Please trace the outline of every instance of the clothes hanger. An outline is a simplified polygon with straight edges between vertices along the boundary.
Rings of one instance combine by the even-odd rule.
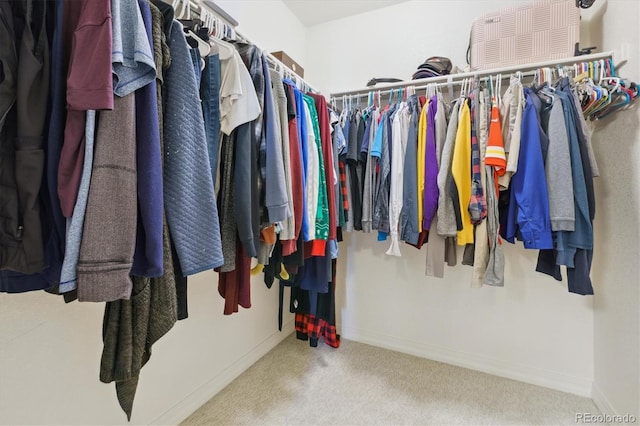
[[[599,110],[592,114],[590,114],[591,118],[600,119],[605,117],[616,111],[624,108],[628,106],[631,102],[633,98],[628,92],[620,88],[620,89],[613,93],[612,94],[613,101],[609,103],[606,107]]]
[[[487,75],[486,82],[487,87],[489,90],[489,99],[493,99],[493,77],[494,76],[490,75],[488,77]]]
[[[605,86],[602,89],[602,96],[600,100],[594,104],[588,114],[593,116],[602,111],[610,107],[613,99],[615,98],[616,90],[608,90]],[[626,103],[628,103],[628,99],[626,99]]]
[[[277,64],[278,69],[279,68],[278,72],[280,76],[281,79],[284,79],[286,74],[285,73],[285,69],[279,64]]]
[[[172,4],[172,6],[175,12],[176,19],[188,19],[185,14],[188,4],[188,0],[174,0]]]
[[[204,7],[201,7],[200,19],[203,21],[203,25],[207,28],[209,29],[209,31],[210,35],[211,35],[215,20],[215,16],[211,12],[210,10]]]
[[[576,83],[589,79],[589,75],[588,68],[589,67],[585,68],[585,63],[582,63],[578,64],[574,64],[574,70],[575,76],[573,79],[574,83]]]
[[[207,57],[211,51],[211,46],[206,42],[196,35],[192,30],[188,30],[186,33],[187,36],[189,36],[196,41],[197,45],[201,58]]]
[[[208,42],[205,41],[195,34],[192,29],[187,27],[183,27],[185,31],[185,35],[189,37],[195,41],[200,54],[201,58],[208,56],[211,51],[211,47]],[[190,0],[177,0],[176,6],[180,6],[181,7],[180,12],[176,14],[179,20],[191,20],[191,5]],[[200,24],[203,21],[199,20]],[[177,11],[177,7],[173,7],[176,9]],[[201,68],[203,65],[201,63]]]
[[[586,88],[587,100],[582,107],[583,113],[587,116],[596,104],[602,97],[602,90],[599,86],[595,85],[589,77],[583,84]]]
[[[204,9],[206,12],[207,22],[207,26],[210,30],[211,32],[211,28],[214,26],[215,20],[215,15],[209,11],[205,9]]]
[[[599,62],[599,75],[598,84],[601,85],[602,85],[605,79],[606,75],[606,67],[604,59]]]
[[[612,77],[616,77],[615,67],[612,59],[609,59],[611,74]]]
[[[555,88],[550,84],[544,84],[538,91],[537,93],[542,102],[546,104],[545,108],[550,108],[553,104],[555,100],[556,95],[555,94]]]

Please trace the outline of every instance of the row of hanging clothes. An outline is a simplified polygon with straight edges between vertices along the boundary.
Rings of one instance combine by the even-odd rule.
[[[445,264],[455,266],[458,261],[457,249],[463,250],[462,264],[473,267],[471,286],[503,286],[505,262],[501,244],[521,241],[525,248],[539,250],[536,270],[562,281],[561,267],[565,267],[569,291],[583,295],[593,294],[590,272],[593,247],[593,222],[595,211],[593,180],[599,173],[591,142],[591,130],[586,119],[601,119],[619,109],[629,107],[638,94],[636,84],[617,77],[611,59],[567,67],[535,69],[533,82],[525,86],[521,72],[511,75],[506,91],[502,90],[503,76],[459,80],[462,86],[459,97],[452,96],[452,81],[449,85],[449,103],[440,90],[443,84],[427,84],[426,96],[417,96],[414,87],[389,90],[388,103],[383,106],[380,92],[369,92],[368,105],[362,109],[345,95],[333,103],[343,105],[336,137],[345,140],[339,161],[345,198],[345,231],[377,232],[377,240],[389,244],[387,255],[401,256],[401,241],[418,249],[426,247],[426,276],[444,277]]]
[[[218,292],[225,300],[224,315],[251,307],[250,282],[252,257],[265,267],[265,282],[270,286],[277,277],[281,283],[281,319],[284,286],[292,286],[290,310],[295,313],[298,337],[316,345],[321,338],[334,347],[340,344],[335,328],[334,290],[337,249],[336,200],[338,168],[331,135],[333,128],[325,98],[292,81],[259,47],[239,39],[230,26],[203,27],[202,21],[184,14],[190,8],[157,0],[100,0],[50,1],[24,0],[0,3],[0,33],[4,41],[0,47],[1,70],[0,135],[0,292],[17,293],[40,290],[64,296],[65,301],[105,302],[100,381],[115,382],[119,403],[130,419],[140,371],[150,358],[152,345],[172,328],[176,321],[187,318],[187,276],[214,269],[219,273]]]

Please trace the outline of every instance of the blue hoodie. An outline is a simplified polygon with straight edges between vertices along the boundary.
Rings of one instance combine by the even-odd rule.
[[[518,170],[513,176],[511,182],[511,190],[506,229],[503,237],[513,244],[516,236],[523,241],[524,247],[530,249],[548,249],[553,248],[553,244],[549,210],[548,194],[537,114],[531,96],[536,96],[529,88],[525,88],[526,105],[523,114],[521,129],[521,143],[518,161]]]

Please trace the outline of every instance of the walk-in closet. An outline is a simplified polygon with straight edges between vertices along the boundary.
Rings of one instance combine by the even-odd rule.
[[[0,425],[185,424],[635,424],[640,421],[640,53],[640,2],[631,0],[0,0]]]

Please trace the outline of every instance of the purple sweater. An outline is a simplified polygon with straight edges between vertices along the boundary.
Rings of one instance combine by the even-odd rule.
[[[437,181],[438,169],[435,130],[435,118],[437,110],[437,96],[433,96],[430,100],[427,112],[427,133],[426,138],[424,186],[423,211],[423,229],[426,230],[430,229],[431,223],[436,214],[438,205],[439,191]]]

